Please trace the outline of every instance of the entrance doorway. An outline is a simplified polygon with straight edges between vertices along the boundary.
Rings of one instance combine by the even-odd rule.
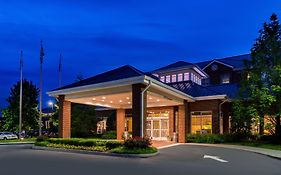
[[[165,113],[158,112],[160,113],[149,113],[146,122],[146,135],[152,139],[155,140],[168,140],[169,134],[169,113],[167,112],[163,112]]]

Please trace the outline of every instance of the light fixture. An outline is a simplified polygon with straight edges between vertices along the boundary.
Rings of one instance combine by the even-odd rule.
[[[96,98],[91,99],[94,100],[96,100]]]
[[[119,100],[120,104],[122,101],[123,100]]]
[[[103,96],[102,99],[106,99],[107,98]]]
[[[152,100],[152,97],[149,97],[149,100]]]
[[[113,101],[110,101],[110,103],[113,103]]]
[[[106,100],[101,100],[103,102]]]
[[[131,104],[131,102],[128,102],[128,104]]]
[[[157,103],[158,102],[161,100],[157,99]]]
[[[90,105],[94,104],[91,102],[86,102],[86,104]]]
[[[125,98],[128,100],[131,98],[127,97]]]

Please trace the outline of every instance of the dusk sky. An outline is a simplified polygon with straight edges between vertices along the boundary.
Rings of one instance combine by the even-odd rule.
[[[23,72],[26,79],[31,80],[39,87],[39,63],[40,40],[42,39],[45,51],[43,88],[43,94],[58,87],[58,72],[59,54],[62,53],[63,86],[75,81],[77,75],[81,72],[85,78],[127,64],[134,66],[143,71],[149,71],[180,60],[191,62],[196,62],[216,58],[231,56],[248,53],[263,23],[268,20],[271,14],[275,13],[281,18],[281,0],[198,0],[194,1],[184,0],[92,0],[85,1],[63,0],[48,1],[0,0],[0,108],[7,106],[6,99],[9,94],[10,87],[19,80],[19,62],[20,50],[23,50],[24,62]],[[42,105],[46,106],[50,98],[44,94]]]

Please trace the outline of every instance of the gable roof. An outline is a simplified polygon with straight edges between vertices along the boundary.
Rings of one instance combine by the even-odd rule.
[[[158,72],[172,70],[178,68],[188,68],[196,66],[192,63],[187,62],[183,61],[178,61],[174,63],[168,65],[155,70],[152,72]]]
[[[232,69],[243,69],[244,67],[244,60],[249,60],[251,59],[251,55],[249,54],[245,54],[243,55],[233,56],[231,57],[219,58],[208,61],[200,62],[195,64],[197,65],[202,69],[206,68],[207,65],[215,61],[220,62],[222,63],[230,66],[234,68]]]
[[[101,83],[118,80],[128,78],[135,77],[139,76],[146,75],[145,73],[129,65],[126,65],[121,67],[102,73],[86,79],[73,83],[69,85],[64,86],[54,90],[59,90],[64,89],[71,88],[88,85],[99,83]]]

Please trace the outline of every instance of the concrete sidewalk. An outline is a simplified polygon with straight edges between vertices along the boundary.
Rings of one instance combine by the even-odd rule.
[[[222,148],[237,149],[245,151],[255,152],[256,153],[266,155],[271,157],[276,158],[281,160],[281,151],[277,150],[268,149],[255,147],[246,146],[238,145],[219,144],[213,144],[189,143],[184,143],[187,145],[192,145],[205,146],[218,147]]]

